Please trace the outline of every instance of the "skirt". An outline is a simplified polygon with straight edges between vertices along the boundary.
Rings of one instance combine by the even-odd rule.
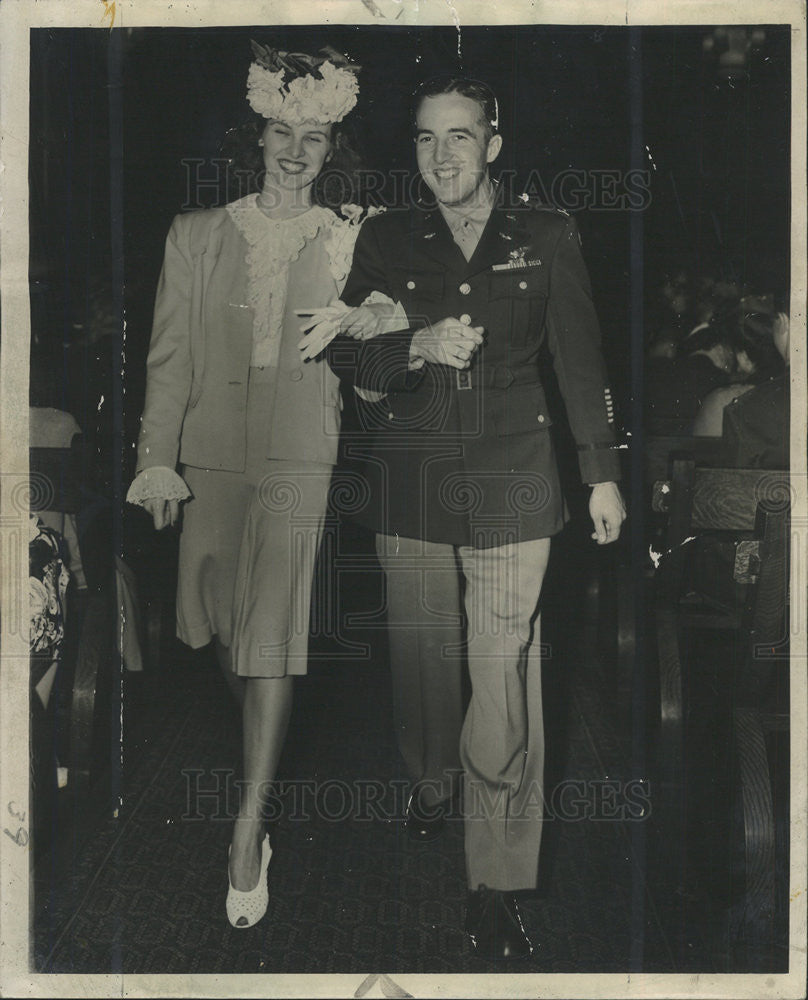
[[[273,677],[307,673],[309,625],[313,574],[325,522],[332,467],[328,464],[266,458],[267,430],[271,418],[276,374],[272,369],[251,368],[247,407],[247,459],[244,473],[184,467],[183,475],[194,497],[185,505],[180,543],[177,607],[177,635],[194,649],[206,645],[214,635],[231,650],[231,666],[238,676]]]

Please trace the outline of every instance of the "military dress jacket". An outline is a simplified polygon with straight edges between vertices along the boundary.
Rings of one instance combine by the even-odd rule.
[[[550,428],[551,422],[539,366],[540,349],[547,342],[577,448],[582,481],[589,483],[619,480],[610,393],[600,345],[600,333],[576,224],[564,211],[528,205],[512,210],[495,205],[473,256],[467,262],[439,210],[388,211],[365,222],[356,244],[352,268],[341,298],[350,305],[359,305],[374,289],[402,303],[408,317],[409,329],[387,333],[362,343],[356,360],[355,386],[384,396],[381,401],[363,408],[363,420],[371,435],[351,452],[363,461],[370,497],[357,519],[377,532],[451,544],[484,547],[550,536],[562,529],[566,515]],[[484,329],[484,341],[466,372],[428,363],[416,372],[410,369],[410,345],[414,331],[450,316]]]

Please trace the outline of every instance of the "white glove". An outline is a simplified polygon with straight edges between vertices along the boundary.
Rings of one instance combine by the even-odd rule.
[[[408,328],[408,319],[403,307],[382,293],[373,291],[359,307],[350,308],[339,298],[326,307],[295,310],[298,316],[307,317],[307,322],[299,328],[303,332],[310,331],[298,344],[303,361],[315,357],[325,348],[339,332],[358,340],[367,340],[382,333]]]
[[[300,331],[308,333],[298,344],[302,360],[309,360],[318,356],[328,345],[340,331],[340,321],[350,309],[342,300],[337,300],[329,306],[310,309],[299,309],[295,311],[298,316],[307,318],[306,322],[300,326]]]

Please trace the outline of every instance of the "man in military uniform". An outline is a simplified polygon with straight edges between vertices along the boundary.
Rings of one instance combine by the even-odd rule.
[[[361,518],[377,533],[377,552],[386,574],[389,639],[399,746],[415,786],[406,818],[411,836],[427,840],[439,831],[450,790],[447,774],[460,764],[464,772],[463,801],[469,895],[466,928],[478,953],[490,958],[520,957],[532,952],[512,893],[536,887],[542,813],[543,735],[538,629],[538,603],[552,536],[561,530],[566,518],[538,359],[546,339],[577,445],[582,480],[592,486],[590,509],[598,544],[615,541],[624,518],[608,388],[598,328],[575,222],[564,212],[527,206],[511,210],[501,207],[487,169],[501,148],[495,95],[483,84],[465,79],[440,79],[424,84],[415,101],[418,170],[437,200],[433,210],[387,211],[362,226],[343,300],[357,307],[375,290],[403,304],[409,327],[362,343],[356,375],[357,388],[377,400],[365,409],[371,433],[365,453],[371,499]],[[460,666],[466,654],[473,692],[465,719],[461,720]]]

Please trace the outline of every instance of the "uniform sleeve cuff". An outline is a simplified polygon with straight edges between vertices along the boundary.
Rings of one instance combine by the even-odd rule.
[[[606,482],[618,482],[621,478],[621,466],[619,453],[615,445],[607,445],[596,450],[579,451],[578,456],[580,473],[582,482],[591,485]]]

